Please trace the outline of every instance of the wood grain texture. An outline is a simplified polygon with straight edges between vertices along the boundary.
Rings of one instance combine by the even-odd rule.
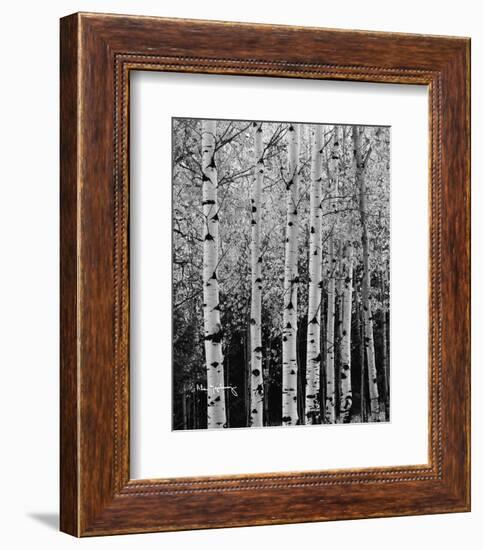
[[[60,293],[61,297],[60,310],[60,385],[62,389],[60,396],[60,448],[61,460],[60,483],[60,530],[74,534],[78,532],[78,443],[80,434],[77,422],[78,405],[77,382],[78,351],[77,344],[77,316],[78,312],[77,291],[78,284],[77,247],[78,207],[77,192],[78,187],[77,170],[78,159],[77,120],[78,73],[77,54],[78,18],[67,18],[61,26],[60,73],[60,158],[62,159],[60,167],[60,255],[61,259],[60,272]]]
[[[470,508],[470,391],[469,150],[469,39],[233,23],[76,13],[61,20],[61,530],[77,536],[265,524],[464,511]],[[368,81],[428,85],[430,93],[430,230],[429,439],[428,464],[399,467],[175,479],[129,480],[129,75],[131,70],[145,70]]]

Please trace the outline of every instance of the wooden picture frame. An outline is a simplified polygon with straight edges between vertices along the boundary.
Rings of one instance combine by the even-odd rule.
[[[470,511],[470,40],[459,38],[159,18],[78,13],[61,19],[61,112],[60,123],[61,145],[61,402],[61,531],[77,536],[114,534]],[[174,479],[131,480],[129,470],[129,276],[128,264],[129,223],[129,73],[138,70],[247,75],[425,85],[429,87],[430,151],[429,172],[430,219],[429,462],[413,466]]]

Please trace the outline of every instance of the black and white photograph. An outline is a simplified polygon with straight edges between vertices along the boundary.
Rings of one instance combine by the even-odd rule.
[[[289,122],[174,118],[172,122],[173,188],[173,280],[173,430],[179,430],[384,422],[390,420],[390,127]]]

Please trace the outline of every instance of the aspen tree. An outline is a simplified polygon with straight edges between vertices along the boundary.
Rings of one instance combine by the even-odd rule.
[[[344,245],[343,240],[337,238],[337,244],[336,248],[337,252],[336,288],[335,309],[336,313],[335,322],[335,334],[334,338],[335,346],[335,394],[336,418],[340,418],[341,404],[341,387],[342,337],[343,311],[344,311],[343,280],[344,260],[343,256],[344,252]],[[337,234],[341,233],[340,214],[338,214]],[[340,196],[340,188],[335,192]]]
[[[320,124],[313,129],[311,168],[310,204],[310,232],[309,255],[309,290],[307,338],[306,371],[305,424],[315,424],[320,422],[320,368],[321,360],[320,337],[321,298],[322,276],[321,249],[321,192],[322,170],[322,140],[323,128]]]
[[[359,346],[358,345],[360,369],[360,421],[364,423],[366,419],[365,402],[365,361],[364,338],[364,331],[362,315],[362,301],[360,292],[356,285],[355,289],[356,293],[355,299],[356,311],[356,332],[358,336]]]
[[[380,270],[380,294],[382,321],[381,325],[382,337],[382,352],[384,379],[384,393],[386,408],[386,419],[388,419],[390,388],[389,390],[390,382],[389,376],[388,353],[387,330],[387,315],[388,309],[385,298],[386,286],[386,277],[384,271]]]
[[[250,330],[250,357],[251,381],[250,426],[259,427],[263,426],[263,417],[264,409],[263,405],[264,395],[262,360],[262,339],[261,318],[262,296],[262,259],[260,251],[260,235],[263,177],[264,170],[263,151],[263,131],[261,122],[254,122],[252,127],[254,140],[254,168],[251,203],[251,307]]]
[[[350,415],[352,404],[351,369],[351,332],[352,310],[353,248],[351,243],[347,242],[345,254],[343,273],[343,313],[341,343],[341,363],[340,376],[341,382],[340,395],[340,416],[341,422],[345,423],[350,422]]]
[[[217,191],[218,184],[217,169],[215,161],[216,122],[211,120],[202,120],[202,200],[204,220],[203,245],[203,294],[204,336],[207,374],[207,425],[209,429],[226,427],[226,421],[222,340],[222,330],[220,317],[219,288],[216,270],[218,265],[219,227]]]
[[[379,415],[379,395],[377,381],[377,373],[375,359],[375,355],[372,312],[369,287],[370,287],[369,245],[368,241],[367,218],[367,192],[365,178],[366,167],[365,162],[369,154],[366,153],[366,159],[363,159],[362,152],[362,146],[360,136],[361,131],[355,125],[353,128],[354,144],[354,148],[356,160],[356,181],[359,188],[359,207],[362,237],[361,237],[363,260],[362,301],[364,324],[364,340],[368,366],[367,371],[371,413],[374,419],[378,419]]]
[[[328,241],[328,258],[327,275],[328,281],[327,302],[327,323],[326,346],[326,385],[325,418],[325,423],[335,423],[336,419],[335,400],[335,322],[336,266],[337,262],[334,247],[334,234],[336,222],[334,213],[336,208],[334,196],[337,185],[337,181],[339,169],[340,153],[340,129],[335,125],[334,130],[333,144],[329,163],[328,188],[329,207],[331,226]]]
[[[326,347],[326,390],[325,413],[325,423],[335,423],[336,418],[335,409],[335,316],[335,284],[336,286],[334,263],[335,258],[333,237],[330,235],[328,246],[328,269],[327,276],[328,280],[327,301],[327,324]]]
[[[297,401],[297,373],[298,369],[297,354],[297,319],[298,265],[298,186],[299,126],[291,124],[287,132],[288,148],[288,179],[286,185],[286,226],[285,249],[283,319],[282,354],[282,425],[296,425],[298,420]]]

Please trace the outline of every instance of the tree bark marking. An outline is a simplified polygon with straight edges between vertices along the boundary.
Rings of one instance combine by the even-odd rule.
[[[307,327],[306,378],[305,414],[305,424],[320,424],[320,368],[321,362],[320,329],[322,276],[321,247],[321,197],[323,128],[320,124],[313,129],[311,168],[310,206],[309,259],[309,295]]]
[[[263,426],[264,396],[261,317],[262,301],[262,259],[260,253],[260,235],[263,177],[264,172],[263,149],[263,131],[261,122],[253,122],[254,150],[254,170],[252,186],[251,209],[251,307],[250,330],[250,361],[251,391],[250,414],[250,426],[259,427]]]
[[[219,288],[216,272],[218,264],[219,230],[217,191],[218,183],[217,170],[215,162],[216,122],[212,120],[202,120],[202,199],[204,219],[203,250],[203,300],[204,322],[204,335],[207,377],[207,428],[212,429],[226,427],[226,421],[222,337],[222,330],[220,317]]]
[[[367,207],[365,175],[365,168],[362,156],[362,146],[360,138],[360,128],[353,126],[354,148],[356,160],[356,181],[359,186],[359,205],[361,228],[362,236],[361,236],[363,260],[362,300],[363,304],[364,332],[364,341],[367,358],[368,373],[368,382],[371,413],[373,416],[373,420],[378,420],[379,412],[379,395],[377,381],[377,373],[375,359],[375,354],[373,330],[373,324],[369,290],[370,285],[369,249],[367,223],[366,217],[367,211]]]
[[[349,423],[352,405],[351,364],[351,332],[352,308],[353,250],[352,245],[349,241],[346,247],[343,274],[343,313],[341,343],[341,368],[340,373],[341,381],[340,404],[340,419],[342,423]]]
[[[297,302],[298,280],[298,169],[299,143],[299,125],[290,125],[287,133],[289,162],[289,177],[286,186],[286,205],[287,209],[286,228],[283,315],[282,350],[282,425],[296,425],[298,421],[297,402],[297,373],[298,369],[297,354]]]

